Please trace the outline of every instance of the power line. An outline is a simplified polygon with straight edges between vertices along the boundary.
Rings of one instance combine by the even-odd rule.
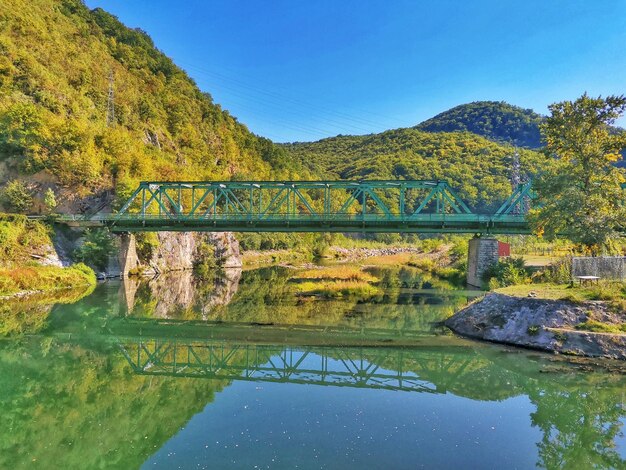
[[[255,111],[251,108],[247,108],[249,103],[257,103],[263,106],[279,110],[284,114],[289,114],[301,118],[311,114],[310,113],[302,114],[295,110],[290,110],[275,102],[240,92],[227,86],[222,87],[226,89],[228,94],[242,99],[246,101],[239,101],[230,99],[229,102],[240,106],[251,111]],[[325,129],[308,124],[296,124],[301,127],[319,133],[326,134],[333,131]],[[336,129],[341,129],[346,132],[353,133],[355,132],[355,127],[350,128],[340,123],[331,126]],[[277,118],[268,118],[264,117],[262,121],[275,121]],[[359,127],[358,132],[369,133],[369,131]],[[291,120],[284,120],[291,125],[297,125]],[[332,123],[337,121],[332,121],[325,119],[326,123]]]
[[[357,117],[347,113],[294,98],[285,94],[258,88],[236,78],[217,72],[209,70],[189,64],[187,67],[206,77],[222,82],[226,82],[229,85],[219,84],[220,87],[232,90],[234,89],[239,93],[249,94],[247,96],[254,96],[258,99],[269,99],[280,100],[280,104],[283,109],[287,103],[296,108],[299,108],[310,114],[311,110],[316,110],[333,116],[335,119],[324,118],[326,120],[343,126],[344,130],[348,127],[352,129],[348,132],[372,133],[371,126],[383,129],[389,128],[389,124],[382,124],[378,121]],[[397,122],[399,122],[394,118],[385,117],[385,119],[392,119]],[[364,125],[369,127],[366,129],[360,126]],[[367,114],[374,115],[374,113],[367,112]]]
[[[371,121],[339,111],[334,108],[323,107],[312,103],[312,101],[306,101],[301,98],[302,94],[298,94],[297,99],[287,93],[271,92],[264,90],[264,92],[273,94],[289,100],[311,106],[317,107],[317,109],[323,110],[345,116],[349,119],[359,120],[371,124],[377,125],[380,123]],[[198,67],[190,63],[191,66],[210,74],[218,76],[230,81],[235,81],[239,83],[246,84],[246,82],[240,80],[240,77],[246,77],[246,76],[239,71],[231,70],[232,75],[227,75],[222,72],[218,72]],[[397,127],[403,127],[406,123],[401,123],[396,117],[392,117],[381,113],[351,107],[352,110],[389,120],[395,121]],[[283,87],[277,87],[273,84],[267,82],[263,83],[257,76],[246,75],[248,79],[252,80],[256,84],[263,84],[267,89],[271,87],[280,90],[287,90]],[[310,95],[309,98],[316,99]],[[328,103],[332,105],[334,103]]]
[[[107,108],[106,117],[106,123],[107,127],[114,125],[115,121],[115,115],[114,92],[114,74],[112,69],[109,74],[108,85],[109,83],[108,90]]]
[[[279,110],[283,113],[294,115],[298,117],[311,117],[311,109],[295,106],[290,108],[285,105],[285,101],[280,101],[256,94],[229,85],[219,84],[217,85],[212,85],[215,89],[226,90],[226,93],[266,106]],[[324,121],[335,125],[333,127],[338,128],[345,132],[354,133],[370,133],[370,130],[353,124],[342,122],[334,119],[324,118]],[[260,90],[259,94],[269,94],[261,91]],[[320,131],[321,132],[329,132],[327,131]]]

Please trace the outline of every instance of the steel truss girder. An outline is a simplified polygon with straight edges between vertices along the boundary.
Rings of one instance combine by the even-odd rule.
[[[118,343],[120,350],[135,373],[142,375],[151,375],[265,382],[281,382],[405,391],[413,391],[429,393],[441,393],[436,386],[420,378],[409,366],[403,364],[404,351],[400,349],[390,349],[315,347],[299,347],[247,344],[235,344],[223,341],[211,341],[147,340],[139,339],[132,343],[124,342]],[[432,353],[432,360],[421,367],[439,370],[442,366],[439,353]],[[393,365],[397,370],[384,369],[384,364]]]
[[[253,218],[275,215],[306,215],[324,218],[350,213],[349,209],[357,202],[361,207],[361,213],[367,213],[368,201],[376,212],[389,218],[400,215],[410,217],[424,212],[442,214],[450,213],[473,214],[467,206],[444,181],[288,181],[284,182],[266,181],[253,181],[247,182],[230,181],[226,182],[143,182],[117,214],[121,216],[132,214],[131,207],[141,197],[141,205],[137,217],[157,214],[163,217],[184,219],[185,217],[227,215],[246,215]],[[395,193],[399,197],[392,206],[381,197],[380,191]],[[427,196],[413,196],[414,201],[407,201],[407,190],[428,190]],[[183,209],[183,198],[191,193],[191,203],[188,210]],[[323,190],[316,199],[307,192]],[[339,209],[333,211],[333,201],[342,203]],[[412,213],[406,213],[405,209],[417,205],[417,209]],[[238,196],[237,192],[250,195],[244,199]]]
[[[58,219],[62,222],[79,225],[104,225],[117,232],[150,231],[327,232],[466,233],[530,233],[530,229],[519,209],[530,192],[530,184],[519,187],[495,214],[478,214],[473,212],[445,181],[306,181],[142,182],[116,215],[84,219],[69,217]]]

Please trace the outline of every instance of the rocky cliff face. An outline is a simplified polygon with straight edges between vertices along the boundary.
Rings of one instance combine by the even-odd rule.
[[[444,324],[457,333],[469,337],[495,342],[515,345],[567,354],[620,359],[626,359],[626,335],[593,332],[576,330],[576,326],[591,319],[610,324],[620,324],[621,320],[618,315],[610,311],[607,304],[602,302],[586,302],[582,304],[575,304],[567,301],[512,297],[500,294],[492,293],[463,309],[447,320]]]
[[[158,232],[158,245],[149,259],[140,260],[140,265],[146,274],[155,274],[170,271],[190,270],[203,255],[201,248],[202,244],[207,244],[214,247],[215,256],[217,264],[225,268],[234,268],[242,266],[239,244],[234,235],[228,232],[223,233]]]
[[[149,256],[145,257],[138,256],[134,235],[130,234],[114,235],[114,253],[111,254],[106,272],[107,277],[116,277],[123,273],[135,270],[147,275],[154,275],[171,271],[191,270],[197,262],[199,262],[212,251],[217,265],[223,268],[240,268],[242,264],[239,242],[233,234],[229,232],[220,233],[214,232],[201,233],[195,232],[157,232],[158,243]],[[54,246],[41,247],[42,255],[37,257],[41,263],[68,266],[73,262],[73,252],[85,241],[82,232],[68,229],[55,229]]]

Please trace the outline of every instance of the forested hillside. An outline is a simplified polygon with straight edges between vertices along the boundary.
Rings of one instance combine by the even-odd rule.
[[[427,120],[415,127],[419,129],[430,132],[470,132],[492,140],[520,147],[531,148],[538,148],[542,145],[539,127],[543,117],[529,109],[524,109],[504,102],[486,101],[480,101],[454,107]]]
[[[52,188],[60,205],[59,210],[81,208],[77,201],[90,198],[93,207],[95,198],[111,201],[114,187],[120,199],[125,197],[139,180],[162,179],[296,178],[296,169],[287,160],[283,151],[268,140],[257,137],[214,102],[209,94],[201,92],[192,80],[154,45],[151,39],[142,31],[125,27],[113,16],[100,9],[90,10],[79,0],[3,0],[0,4],[0,185],[17,177],[25,182],[26,189],[41,200],[45,190]],[[111,112],[107,126],[107,105],[111,74],[113,83],[114,118]]]
[[[485,209],[496,205],[511,193],[512,166],[516,150],[511,146],[499,144],[471,133],[431,133],[413,129],[397,129],[378,134],[363,136],[340,136],[309,143],[286,144],[285,148],[294,159],[309,167],[310,172],[332,178],[363,179],[438,179],[447,180],[475,207]],[[522,178],[534,174],[545,160],[544,156],[534,151],[522,149],[518,151]]]

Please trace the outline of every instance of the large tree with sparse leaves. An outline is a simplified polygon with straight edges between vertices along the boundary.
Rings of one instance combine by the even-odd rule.
[[[534,182],[536,197],[529,217],[537,232],[549,239],[563,235],[597,253],[601,251],[626,228],[626,194],[620,185],[626,181],[625,171],[616,165],[622,158],[621,152],[626,146],[626,132],[613,127],[615,121],[626,111],[626,96],[613,96],[593,98],[585,94],[576,100],[552,104],[549,108],[551,114],[542,125],[542,131],[548,157],[550,161],[545,170]]]

